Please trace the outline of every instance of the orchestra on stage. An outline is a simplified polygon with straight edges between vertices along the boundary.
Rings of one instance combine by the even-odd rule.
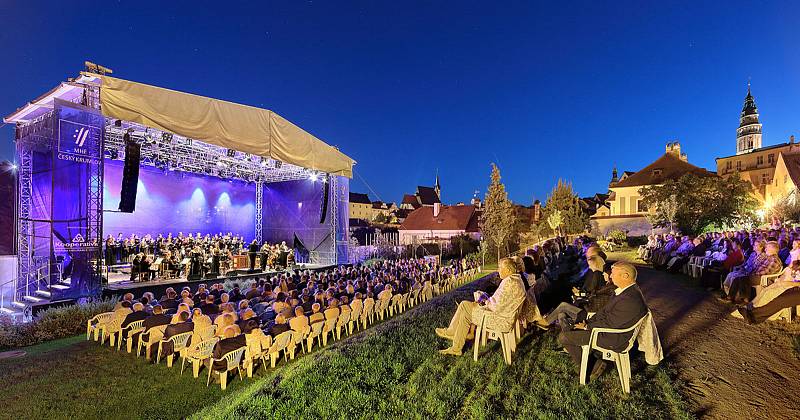
[[[294,250],[288,247],[285,242],[278,244],[264,243],[260,245],[255,239],[247,246],[243,237],[230,234],[196,235],[179,232],[177,236],[160,234],[154,239],[150,234],[140,237],[134,234],[125,239],[120,233],[116,238],[110,234],[104,242],[104,261],[107,268],[130,266],[130,282],[136,282],[153,280],[157,278],[167,279],[184,278],[191,280],[212,277],[224,277],[229,271],[239,270],[251,273],[272,270],[278,271],[293,267],[295,262]]]

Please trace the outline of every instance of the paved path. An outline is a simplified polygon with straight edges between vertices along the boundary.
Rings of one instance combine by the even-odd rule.
[[[676,367],[680,378],[687,384],[684,394],[699,417],[730,419],[760,418],[779,419],[800,419],[800,358],[792,346],[790,336],[800,334],[800,323],[788,324],[783,321],[769,322],[758,325],[748,325],[742,320],[730,316],[734,306],[719,301],[712,293],[695,286],[683,276],[674,275],[644,267],[639,267],[639,283],[654,314],[667,360]]]

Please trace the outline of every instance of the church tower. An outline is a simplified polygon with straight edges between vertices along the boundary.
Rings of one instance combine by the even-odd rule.
[[[762,124],[759,123],[759,114],[752,95],[750,91],[750,85],[748,82],[748,90],[740,116],[740,125],[737,129],[737,155],[750,152],[754,150],[762,147]]]
[[[439,177],[438,173],[438,169],[437,168],[436,175],[434,189],[436,193],[440,200],[441,200],[441,193]]]

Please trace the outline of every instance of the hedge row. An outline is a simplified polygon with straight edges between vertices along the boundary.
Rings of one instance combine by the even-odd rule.
[[[86,329],[86,323],[88,319],[100,313],[111,311],[116,303],[116,299],[107,299],[44,310],[37,315],[31,323],[14,323],[10,317],[0,315],[0,350],[4,350],[27,346],[84,333]]]

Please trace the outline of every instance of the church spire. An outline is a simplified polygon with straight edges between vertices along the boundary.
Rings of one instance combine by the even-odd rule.
[[[438,167],[436,170],[435,184],[434,187],[436,193],[440,200],[441,200],[441,196],[440,192],[441,192],[439,177],[438,172]]]
[[[737,130],[737,155],[750,152],[756,149],[762,148],[762,126],[759,121],[759,113],[753,96],[751,92],[750,82],[748,80],[748,88],[746,97],[745,97],[742,110],[740,114],[740,124]]]

